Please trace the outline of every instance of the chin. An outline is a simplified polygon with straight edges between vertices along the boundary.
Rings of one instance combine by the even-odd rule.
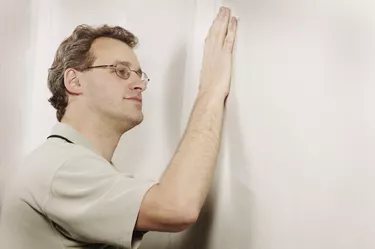
[[[144,118],[142,113],[141,113],[137,115],[135,115],[129,116],[129,115],[125,117],[125,123],[127,123],[128,129],[128,130],[133,128],[142,123],[143,119]]]
[[[141,124],[143,120],[143,116],[141,117],[133,120],[133,122],[136,126],[137,125]]]

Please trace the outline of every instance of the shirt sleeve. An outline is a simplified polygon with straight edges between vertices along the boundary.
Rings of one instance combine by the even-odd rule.
[[[87,243],[98,243],[134,249],[138,247],[143,236],[142,233],[134,233],[135,226],[142,200],[148,190],[157,182],[150,180],[138,179],[128,175],[118,172],[110,163],[99,157],[91,156],[82,156],[68,161],[57,171],[51,184],[50,194],[44,206],[45,212],[49,219],[55,223],[65,235],[73,239]]]

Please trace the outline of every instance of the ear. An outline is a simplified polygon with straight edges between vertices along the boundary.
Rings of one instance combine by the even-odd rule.
[[[83,89],[82,88],[81,84],[79,82],[78,73],[75,69],[69,68],[65,71],[64,76],[64,83],[65,87],[69,93],[76,95],[77,95],[81,94]]]

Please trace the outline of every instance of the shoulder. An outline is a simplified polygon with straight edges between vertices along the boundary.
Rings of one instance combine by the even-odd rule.
[[[63,174],[71,174],[74,172],[82,171],[82,167],[78,167],[77,165],[81,164],[86,167],[90,164],[95,167],[105,168],[105,166],[110,166],[109,162],[92,151],[82,146],[68,143],[54,139],[46,141],[41,145],[26,156],[22,161],[15,171],[12,180],[9,184],[13,194],[18,198],[24,200],[32,206],[40,206],[46,199],[50,193],[50,188],[57,173],[60,172]]]
[[[38,178],[37,175],[44,178],[52,177],[55,172],[61,167],[68,162],[70,162],[75,159],[90,158],[98,158],[100,161],[100,157],[92,151],[82,146],[65,142],[60,140],[55,140],[51,139],[46,141],[41,145],[26,156],[22,161],[17,171],[18,175],[28,178]],[[35,174],[37,172],[40,174]]]

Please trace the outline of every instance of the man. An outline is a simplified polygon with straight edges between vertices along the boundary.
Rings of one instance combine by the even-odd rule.
[[[187,228],[196,221],[208,193],[219,150],[224,104],[230,88],[232,53],[237,24],[236,19],[232,18],[228,8],[222,8],[211,27],[205,42],[203,65],[201,73],[199,92],[184,136],[164,175],[158,183],[137,178],[118,172],[110,160],[122,134],[142,122],[142,92],[146,89],[148,77],[141,69],[137,58],[132,49],[137,43],[136,38],[129,32],[119,27],[104,26],[96,29],[88,26],[80,26],[60,45],[49,73],[48,82],[52,95],[49,101],[57,110],[58,123],[45,143],[30,154],[17,172],[5,196],[0,227],[0,248],[22,249],[29,248],[137,248],[145,231],[179,232]]]

